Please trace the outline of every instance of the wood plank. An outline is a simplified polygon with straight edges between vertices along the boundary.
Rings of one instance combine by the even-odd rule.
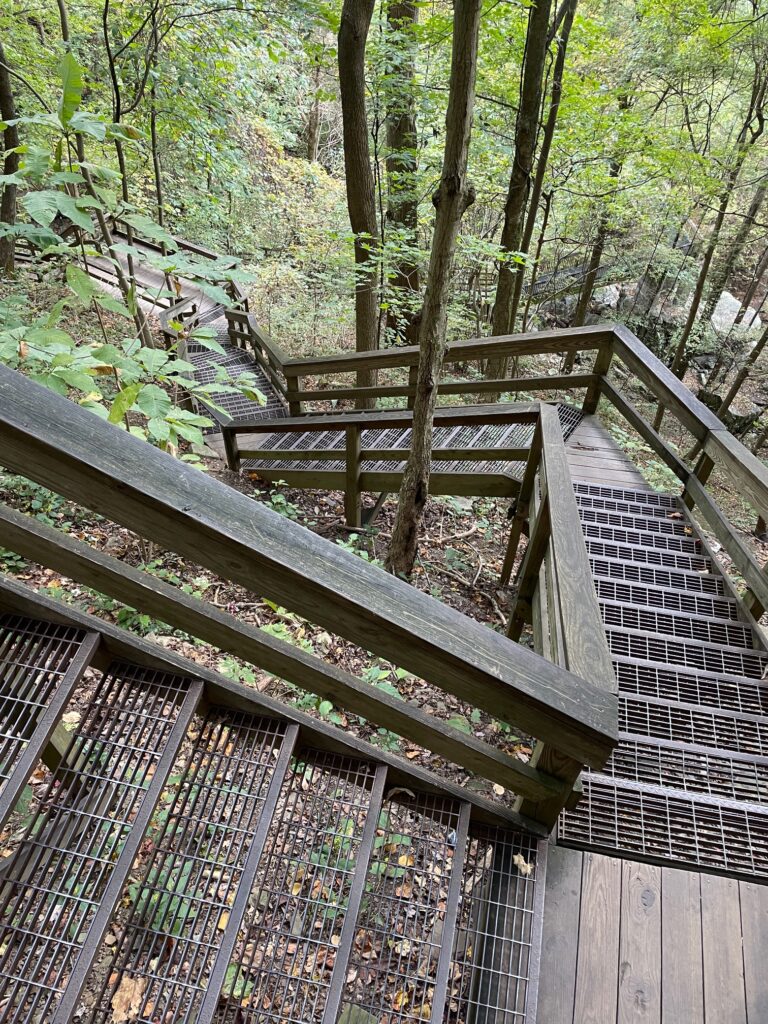
[[[380,430],[402,427],[407,428],[412,425],[413,414],[411,410],[352,410],[344,412],[336,412],[268,419],[240,420],[230,428],[235,433],[305,433],[330,430],[343,430],[350,426],[358,426],[365,429]],[[435,427],[456,426],[478,423],[485,425],[526,423],[535,424],[539,411],[539,403],[502,403],[476,406],[454,407],[443,407],[435,410],[434,419]]]
[[[442,395],[467,395],[487,393],[505,393],[543,391],[578,390],[593,386],[600,379],[591,374],[574,374],[570,375],[464,381],[460,380],[445,380],[438,383],[438,393]],[[417,390],[415,384],[403,385],[379,385],[368,387],[342,387],[324,388],[320,391],[299,391],[296,396],[299,400],[307,401],[351,399],[363,397],[383,398],[385,397],[413,397]]]
[[[763,519],[768,518],[768,470],[762,461],[722,427],[722,425],[720,430],[710,432],[704,444],[704,450],[725,473],[740,495],[747,500]]]
[[[614,352],[632,372],[644,382],[658,398],[698,440],[704,440],[709,430],[724,429],[720,420],[702,403],[690,391],[630,330],[622,325],[616,325],[614,329]]]
[[[659,1024],[661,1017],[661,980],[662,974],[661,941],[661,869],[653,865],[624,861],[622,866],[621,922],[620,933],[618,1006],[617,1024]]]
[[[701,874],[701,897],[705,1024],[747,1024],[739,892],[739,882],[732,878]]]
[[[704,1020],[704,986],[703,982],[700,873],[664,867],[661,878],[662,924],[662,1024],[678,1024]]]
[[[445,364],[510,355],[523,356],[533,354],[572,351],[576,352],[598,349],[610,344],[615,333],[612,326],[596,325],[586,327],[475,339],[453,342],[446,346]],[[419,362],[419,346],[405,346],[400,348],[380,350],[375,352],[350,352],[339,355],[287,360],[284,365],[286,372],[312,376],[330,373],[349,373],[360,369],[410,366]]]
[[[621,860],[591,853],[584,853],[581,910],[578,937],[578,953],[574,1021],[580,1024],[612,1024],[616,1020],[618,984],[621,881]]]
[[[768,948],[768,886],[753,883],[739,882],[743,943],[744,968],[747,1012],[747,1018],[750,1023],[768,1021],[768,970],[766,966],[766,952]]]
[[[548,852],[544,913],[542,952],[538,1002],[538,1019],[545,1024],[573,1024],[576,978],[583,857],[581,851],[551,846]]]

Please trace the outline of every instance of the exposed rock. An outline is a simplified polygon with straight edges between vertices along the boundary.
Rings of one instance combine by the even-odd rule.
[[[712,326],[719,332],[726,332],[731,329],[741,308],[741,302],[729,292],[725,291],[721,295],[711,319]],[[762,325],[761,319],[754,309],[748,308],[745,317],[739,326],[745,330],[752,329],[760,329]]]

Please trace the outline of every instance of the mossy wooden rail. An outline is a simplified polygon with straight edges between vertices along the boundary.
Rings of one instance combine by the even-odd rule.
[[[265,508],[241,494],[213,480],[5,368],[0,368],[0,440],[4,465],[146,537],[384,657],[469,703],[532,734],[582,764],[602,765],[616,741],[616,704],[614,695],[541,658]],[[411,728],[407,705],[399,711],[341,673],[324,671],[317,659],[300,658],[211,611],[187,604],[105,559],[96,559],[71,542],[58,545],[60,562],[105,587],[117,598],[146,607],[195,635],[204,634],[263,661],[267,654],[275,668],[313,691],[352,699],[358,712],[374,715],[386,725],[419,733],[422,741],[495,774],[498,757],[472,741],[459,742],[454,730],[430,726],[424,715],[414,715]],[[562,807],[569,798],[571,782],[503,757],[505,779],[530,793],[535,805],[545,807],[546,825],[554,822],[553,804]],[[31,533],[25,542],[18,521],[6,512],[0,535],[31,552],[45,540],[51,560],[54,556],[54,538]]]

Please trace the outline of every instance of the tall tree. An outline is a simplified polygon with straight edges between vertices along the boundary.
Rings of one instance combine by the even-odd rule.
[[[417,50],[414,29],[418,22],[418,5],[415,0],[390,0],[387,12],[390,46],[393,55],[391,73],[387,91],[386,133],[387,147],[386,167],[388,183],[387,228],[391,235],[394,230],[396,243],[405,247],[405,254],[397,257],[388,285],[395,291],[388,307],[387,330],[410,344],[418,344],[418,322],[414,308],[414,298],[419,294],[419,265],[411,254],[415,245],[418,222],[418,199],[416,177],[418,157],[418,145],[414,85]]]
[[[20,142],[17,126],[11,123],[16,117],[16,112],[10,72],[2,42],[0,40],[0,118],[5,124],[3,135],[4,150],[3,173],[10,176],[15,174],[19,167],[19,155],[17,151]],[[14,225],[16,216],[16,184],[11,181],[3,184],[0,202],[0,223]],[[0,239],[0,274],[12,274],[14,270],[14,239],[12,235],[7,235]]]
[[[548,43],[551,0],[539,0],[530,7],[519,103],[516,121],[514,153],[505,207],[504,223],[501,238],[502,254],[518,253],[522,242],[525,215],[529,194],[540,112]],[[495,335],[508,335],[511,325],[515,273],[510,263],[502,262],[499,269],[491,332]],[[506,356],[488,361],[486,375],[490,380],[506,376],[508,360]]]
[[[556,128],[562,93],[562,89],[568,43],[575,16],[578,0],[564,0],[562,14],[561,31],[554,37],[557,44],[557,53],[552,74],[552,82],[550,90],[549,109],[542,134],[542,140],[536,164],[536,170],[527,209],[524,228],[519,251],[527,256],[530,252],[530,248],[542,193],[544,180]],[[518,308],[521,299],[526,267],[524,263],[516,269],[509,330],[514,333]]]
[[[436,211],[427,281],[419,335],[420,352],[413,415],[411,447],[402,482],[387,563],[392,572],[408,574],[412,571],[417,551],[419,529],[429,490],[433,422],[438,383],[444,357],[447,311],[452,268],[460,222],[464,212],[475,199],[475,193],[467,178],[467,166],[474,104],[481,0],[454,0],[452,57],[442,173],[433,201]]]
[[[355,296],[356,348],[358,352],[373,351],[378,347],[378,306],[376,250],[378,245],[378,234],[374,179],[369,152],[369,137],[366,106],[365,55],[367,41],[375,0],[344,0],[338,37],[338,60],[342,114],[347,203],[351,228],[355,236],[354,245],[356,272]],[[360,371],[358,375],[358,386],[371,386],[375,379],[373,371]]]

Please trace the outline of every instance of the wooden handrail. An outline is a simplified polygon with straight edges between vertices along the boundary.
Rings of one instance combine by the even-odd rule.
[[[410,740],[464,768],[530,798],[565,799],[570,795],[565,784],[424,712],[297,647],[248,624],[219,609],[78,540],[0,503],[0,543],[9,549],[89,587],[253,664]]]
[[[526,622],[539,623],[538,634],[548,633],[549,647],[544,653],[567,670],[595,683],[608,693],[617,694],[617,684],[597,598],[592,586],[589,560],[567,460],[564,440],[556,410],[542,404],[539,423],[523,479],[502,574],[502,582],[508,580],[521,534],[523,519],[529,519],[529,541],[517,578],[518,589],[510,620],[508,634],[517,641]],[[575,786],[582,769],[580,762],[555,746],[538,741],[532,760],[545,771],[561,779],[568,786]],[[531,813],[540,820],[546,820],[557,810],[549,801],[540,802],[521,799],[517,805],[523,814]]]
[[[583,763],[602,766],[617,741],[617,697],[548,662],[344,550],[123,431],[5,367],[0,367],[0,448],[4,465],[208,568],[212,572],[261,594],[436,684],[459,698],[543,739]]]

